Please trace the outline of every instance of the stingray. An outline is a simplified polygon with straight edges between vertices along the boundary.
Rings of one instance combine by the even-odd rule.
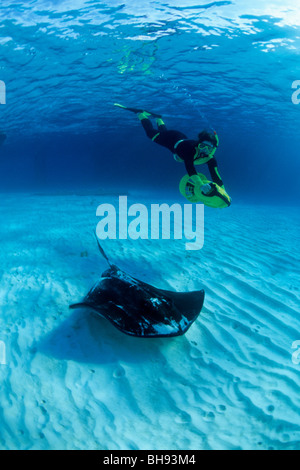
[[[157,288],[131,276],[110,262],[106,254],[97,239],[99,250],[108,263],[109,267],[102,275],[100,279],[81,302],[71,305],[70,308],[86,307],[110,321],[114,326],[127,335],[146,338],[179,336],[185,334],[200,313],[204,302],[204,290],[185,292],[176,292]]]

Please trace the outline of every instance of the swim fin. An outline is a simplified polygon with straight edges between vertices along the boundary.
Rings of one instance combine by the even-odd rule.
[[[152,116],[156,118],[160,118],[163,116],[159,115],[159,114],[144,110],[145,109],[140,109],[128,107],[122,105],[117,103],[114,103],[114,106],[116,106],[129,111],[137,114],[145,112]]]

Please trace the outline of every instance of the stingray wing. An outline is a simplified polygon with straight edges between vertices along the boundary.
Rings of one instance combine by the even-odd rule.
[[[104,273],[102,278],[91,290],[82,302],[71,306],[73,308],[85,306],[91,308],[110,321],[113,325],[126,334],[139,337],[162,337],[183,335],[196,319],[201,311],[204,300],[204,290],[182,293],[158,289],[150,285],[132,277],[115,266],[113,266]]]

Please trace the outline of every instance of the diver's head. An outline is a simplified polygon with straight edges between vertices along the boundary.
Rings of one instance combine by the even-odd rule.
[[[199,152],[199,157],[203,158],[212,157],[213,157],[218,145],[218,138],[216,133],[212,133],[205,130],[198,134],[198,143],[197,147]]]

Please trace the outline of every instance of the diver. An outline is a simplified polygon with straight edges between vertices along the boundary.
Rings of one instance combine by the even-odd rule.
[[[219,144],[219,139],[215,131],[209,132],[204,130],[198,134],[198,140],[190,140],[186,135],[179,131],[175,130],[168,130],[163,120],[161,115],[141,109],[131,108],[115,103],[114,105],[118,107],[134,113],[137,115],[148,137],[154,142],[170,150],[173,154],[176,161],[185,163],[187,174],[180,180],[179,189],[182,195],[191,202],[202,202],[210,207],[219,208],[229,207],[231,204],[231,198],[227,193],[218,170],[217,162],[214,155]],[[196,171],[195,165],[206,164],[207,164],[211,177],[212,181],[209,181],[206,176]],[[150,118],[156,118],[157,129],[154,129]]]
[[[199,133],[198,140],[189,140],[186,135],[179,131],[167,129],[165,124],[161,117],[156,119],[157,127],[157,131],[153,126],[149,118],[153,115],[148,112],[144,111],[136,114],[138,117],[148,137],[154,142],[169,149],[173,154],[175,161],[184,162],[188,175],[199,177],[194,165],[198,165],[207,163],[212,181],[224,189],[224,185],[218,170],[217,162],[214,156],[219,143],[219,140],[216,132],[203,131]],[[208,195],[214,190],[214,186],[210,183],[206,183],[201,186],[201,190],[203,194]]]

